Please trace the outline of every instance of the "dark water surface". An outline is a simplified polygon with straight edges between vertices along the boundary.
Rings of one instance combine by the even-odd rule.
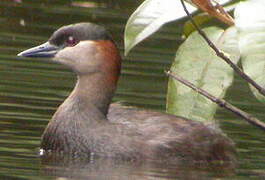
[[[70,166],[62,163],[60,165],[43,163],[38,156],[38,149],[41,135],[47,123],[58,106],[70,92],[74,84],[75,76],[67,69],[60,65],[54,64],[42,60],[19,58],[15,56],[18,52],[46,41],[50,34],[60,26],[77,22],[88,21],[103,24],[111,31],[119,45],[121,52],[123,52],[123,31],[127,18],[140,3],[140,1],[130,0],[101,0],[95,1],[47,0],[0,0],[0,7],[0,145],[0,179],[54,179],[54,177],[63,177],[71,179],[210,179],[214,178],[237,179],[265,179],[265,139],[264,132],[245,123],[234,115],[222,110],[217,111],[216,119],[220,121],[222,129],[237,143],[238,157],[238,166],[234,172],[227,170],[181,167],[176,167],[164,164],[154,163],[140,165],[133,162],[121,162],[96,159],[82,164],[72,163]],[[180,41],[176,36],[182,31],[177,25],[171,24],[157,34],[132,51],[129,57],[124,58],[122,76],[117,93],[114,100],[137,106],[164,111],[167,81],[163,71],[170,66],[175,51]],[[247,86],[237,77],[236,84],[229,90],[227,98],[230,102],[251,113],[261,119],[265,119],[264,106],[256,101],[250,93]]]

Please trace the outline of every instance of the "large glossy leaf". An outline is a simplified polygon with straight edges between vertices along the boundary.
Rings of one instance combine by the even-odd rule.
[[[171,71],[193,83],[197,86],[205,90],[216,97],[221,98],[224,96],[227,89],[231,84],[233,79],[233,70],[224,61],[217,57],[211,48],[206,43],[197,32],[193,32],[188,38],[180,47],[177,51],[175,61],[172,66]],[[213,118],[216,111],[217,105],[193,90],[170,78],[168,87],[167,106],[167,111],[173,114],[208,123],[213,121]],[[235,28],[233,27],[227,30],[223,33],[222,29],[214,27],[204,29],[204,30],[212,41],[226,54],[236,63],[239,58],[239,51],[237,45],[237,33]]]
[[[239,35],[239,48],[240,48],[242,64],[244,72],[247,74],[261,86],[265,87],[265,0],[249,0],[251,1],[242,2],[238,5],[235,11],[235,22],[238,29]],[[265,102],[265,97],[261,95],[258,91],[251,86],[251,89],[253,93],[260,101]]]
[[[180,19],[186,16],[186,14],[184,11],[180,0],[145,0],[136,10],[131,16],[127,22],[125,29],[125,55],[137,44],[155,32],[163,25],[168,22]],[[186,3],[187,8],[190,13],[194,12],[197,9],[192,6]],[[232,1],[230,0],[219,0],[218,2],[222,4]],[[186,0],[187,2],[192,3],[192,0]]]
[[[141,41],[155,32],[163,25],[171,21],[179,19],[186,16],[181,4],[180,0],[147,0],[143,2],[131,16],[128,21],[125,28],[125,55],[137,44]],[[187,5],[190,12],[192,12],[197,9],[188,5]]]

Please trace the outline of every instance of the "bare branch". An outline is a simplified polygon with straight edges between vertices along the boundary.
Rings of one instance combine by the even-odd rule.
[[[166,74],[176,80],[187,86],[197,92],[219,105],[219,106],[228,110],[234,113],[240,117],[244,119],[249,123],[257,127],[258,127],[264,131],[265,131],[265,123],[264,123],[251,115],[243,111],[227,102],[223,99],[219,99],[216,97],[210,94],[206,91],[202,89],[195,86],[195,85],[181,77],[175,74],[174,74],[170,71],[165,71]]]
[[[208,44],[215,52],[217,56],[221,58],[232,67],[235,72],[237,73],[244,79],[249,83],[255,88],[264,96],[265,96],[265,89],[258,84],[253,80],[246,74],[243,72],[241,68],[240,68],[235,64],[222,52],[214,45],[204,32],[198,26],[193,19],[191,15],[188,11],[184,2],[184,0],[180,0],[184,9],[184,10],[188,16],[190,18],[191,22],[194,26],[198,32],[204,39]]]

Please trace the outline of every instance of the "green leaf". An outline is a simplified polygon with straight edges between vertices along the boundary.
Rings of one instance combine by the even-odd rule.
[[[125,28],[125,55],[137,44],[155,32],[163,25],[168,22],[176,20],[186,16],[186,15],[180,2],[180,0],[147,0],[143,2],[131,16],[128,21]],[[187,4],[190,12],[192,12],[197,9]]]
[[[201,27],[204,24],[208,22],[214,18],[205,13],[201,13],[193,17],[194,22],[199,26]],[[192,32],[196,31],[196,29],[193,25],[189,19],[184,25],[183,32],[183,33],[187,38]]]
[[[180,47],[177,52],[175,60],[171,68],[171,71],[184,78],[213,95],[219,98],[223,98],[228,87],[232,84],[233,78],[233,70],[224,61],[217,57],[213,50],[210,48],[197,32],[193,32],[188,38]],[[213,122],[213,118],[217,108],[217,105],[193,90],[170,78],[168,87],[167,104],[167,110],[169,113],[207,123]],[[204,29],[208,36],[217,46],[221,50],[230,57],[235,64],[239,59],[239,53],[237,41],[237,30],[233,27],[230,28],[223,33],[222,28],[213,27]]]
[[[211,16],[204,12],[202,12],[198,14],[194,16],[193,15],[193,20],[194,20],[196,24],[202,28],[203,27],[209,26],[209,24],[212,25],[214,25],[212,21],[213,20],[215,20],[216,19],[212,16]],[[239,0],[232,0],[234,1],[228,0],[224,0],[220,1],[217,1],[221,4],[227,4],[223,6],[225,11],[228,12],[234,10],[236,6],[239,2]],[[193,25],[189,19],[184,25],[183,32],[183,33],[187,38],[192,32],[196,31],[196,29]],[[220,21],[219,21],[214,22],[220,24]],[[226,3],[230,2],[229,3],[229,4]],[[232,3],[234,4],[231,4]]]
[[[265,0],[249,0],[251,1],[242,2],[238,5],[235,11],[235,23],[239,33],[239,47],[241,54],[241,59],[244,72],[248,75],[261,86],[265,87]],[[261,102],[265,103],[265,97],[258,92],[257,90],[250,86],[253,93]]]

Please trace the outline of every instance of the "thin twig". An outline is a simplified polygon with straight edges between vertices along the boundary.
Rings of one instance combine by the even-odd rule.
[[[175,74],[174,74],[170,71],[165,71],[166,74],[174,79],[175,79],[185,85],[199,93],[217,104],[221,107],[226,109],[234,113],[240,117],[244,119],[251,124],[255,126],[260,128],[265,131],[265,123],[264,123],[251,115],[243,111],[227,102],[223,99],[216,98],[216,97],[210,94],[206,91],[202,89],[195,86],[195,85],[181,77]]]
[[[215,52],[217,56],[221,58],[232,67],[235,72],[237,73],[244,79],[249,83],[255,88],[260,92],[258,93],[260,93],[265,96],[265,89],[258,84],[253,80],[246,74],[235,64],[223,53],[215,46],[207,36],[204,31],[201,30],[198,26],[193,19],[191,15],[188,11],[184,2],[184,0],[180,0],[184,9],[184,10],[190,19],[192,24],[193,24],[195,28],[208,44]]]

